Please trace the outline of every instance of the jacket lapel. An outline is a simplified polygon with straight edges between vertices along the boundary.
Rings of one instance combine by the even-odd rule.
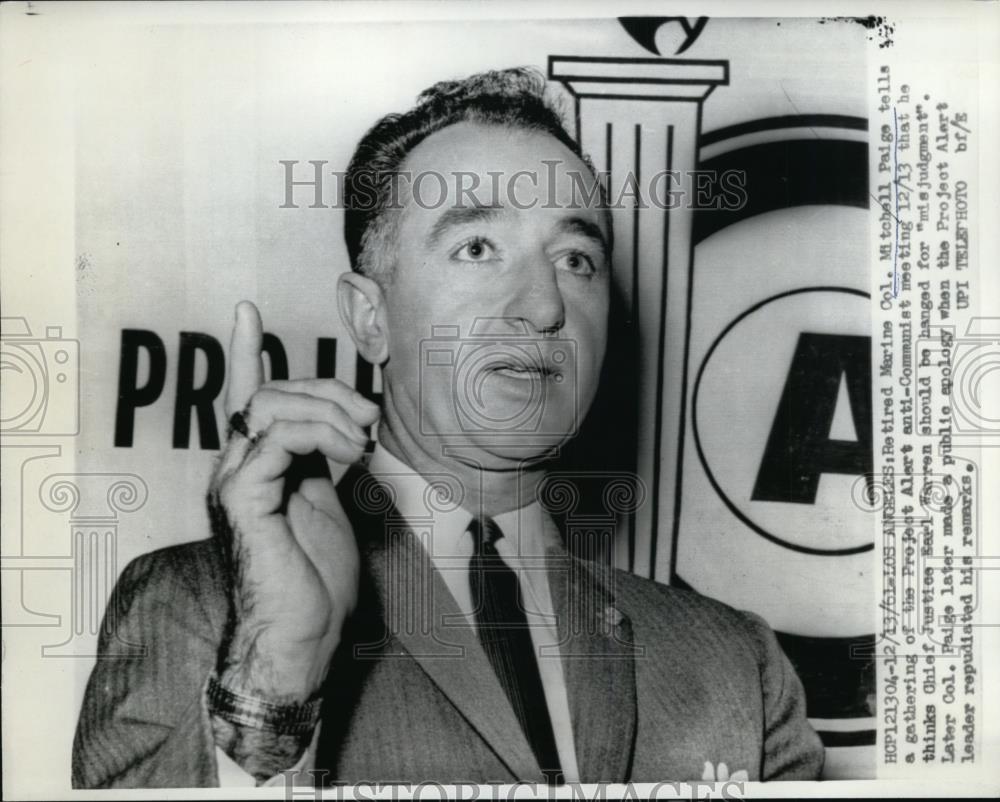
[[[612,571],[570,556],[562,546],[549,548],[549,583],[558,620],[560,648],[570,706],[577,760],[582,782],[628,781],[635,739],[636,714],[635,657],[642,651],[633,645],[631,621],[616,608],[611,588]]]
[[[419,534],[392,508],[383,520],[382,533],[370,532],[366,540],[366,560],[388,632],[407,652],[489,745],[517,779],[523,781],[545,781],[535,757],[486,655],[479,644],[475,629],[461,613],[443,580],[433,568],[428,551],[418,539]],[[392,655],[383,650],[380,659],[392,659]]]

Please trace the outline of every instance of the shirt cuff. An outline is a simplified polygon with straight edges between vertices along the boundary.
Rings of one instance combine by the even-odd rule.
[[[304,776],[303,772],[309,772],[314,768],[316,749],[321,723],[315,729],[311,742],[295,765],[290,769],[280,773],[258,784],[254,777],[243,769],[220,748],[216,747],[216,759],[218,770],[218,782],[220,787],[271,787],[284,784],[287,772],[297,775],[293,778],[293,785],[300,786],[305,785],[309,786],[313,785],[312,775]]]

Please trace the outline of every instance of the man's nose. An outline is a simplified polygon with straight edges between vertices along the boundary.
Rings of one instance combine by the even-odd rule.
[[[562,294],[558,283],[556,270],[548,259],[538,258],[530,265],[526,265],[516,291],[505,309],[505,317],[525,320],[535,333],[549,333],[559,331],[565,325],[565,308]]]

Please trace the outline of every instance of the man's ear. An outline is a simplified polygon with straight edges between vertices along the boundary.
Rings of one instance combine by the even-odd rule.
[[[389,354],[385,298],[382,287],[373,279],[355,272],[351,271],[342,274],[338,281],[338,305],[341,318],[348,330],[358,351],[364,359],[376,365],[380,365],[385,362]]]

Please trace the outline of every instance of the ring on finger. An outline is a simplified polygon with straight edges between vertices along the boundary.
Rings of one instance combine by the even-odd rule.
[[[229,419],[229,431],[230,435],[235,432],[246,438],[249,442],[251,447],[255,446],[262,436],[261,432],[251,430],[247,422],[247,410],[235,412]]]

